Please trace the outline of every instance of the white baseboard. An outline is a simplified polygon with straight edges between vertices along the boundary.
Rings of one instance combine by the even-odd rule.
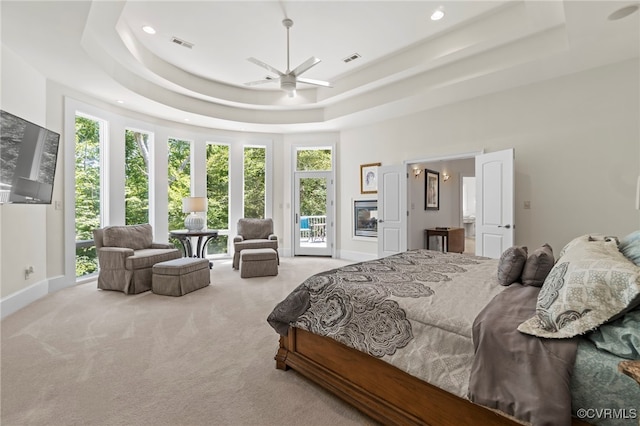
[[[364,261],[373,260],[377,258],[377,254],[359,252],[351,251],[339,250],[337,254],[338,258],[346,260],[360,262]]]
[[[368,260],[372,260],[377,258],[376,254],[367,253],[341,250],[337,250],[335,258],[340,259],[359,262]],[[292,250],[288,248],[283,249],[279,249],[279,253],[280,257],[293,257]]]
[[[49,283],[48,290],[49,288],[49,293],[53,293],[59,290],[76,285],[81,281],[76,281],[74,276],[70,281],[63,275],[52,278],[49,279]],[[97,279],[97,273],[86,278],[89,280]]]
[[[70,282],[65,276],[60,276],[48,279],[34,284],[24,289],[18,291],[0,300],[0,319],[3,319],[43,297],[59,290],[75,285],[74,281]]]
[[[34,284],[24,289],[18,291],[0,300],[0,319],[3,319],[39,299],[45,296],[49,293],[49,284],[48,279]]]
[[[279,256],[282,257],[291,257],[292,255],[292,250],[289,248],[279,248],[278,251]]]

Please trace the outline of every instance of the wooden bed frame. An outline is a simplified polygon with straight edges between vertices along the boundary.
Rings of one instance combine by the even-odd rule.
[[[381,360],[346,346],[332,339],[317,335],[291,326],[287,337],[280,336],[280,346],[275,357],[276,368],[284,370],[291,368],[341,398],[372,418],[387,425],[477,426],[475,425],[510,426],[521,424],[490,409],[473,403],[429,384]],[[573,417],[572,426],[585,426],[589,424]]]

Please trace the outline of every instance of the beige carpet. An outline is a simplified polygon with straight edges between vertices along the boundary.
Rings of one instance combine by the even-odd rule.
[[[272,308],[306,277],[313,273],[343,265],[349,262],[324,258],[282,258],[278,277],[242,279],[227,261],[217,261],[211,273],[212,285],[181,297],[160,296],[149,292],[133,295],[97,290],[95,282],[75,286],[50,295],[4,319],[1,324],[1,422],[2,426],[25,425],[352,425],[375,424],[370,419],[294,372],[277,370],[273,358],[277,349],[278,336],[265,320]]]

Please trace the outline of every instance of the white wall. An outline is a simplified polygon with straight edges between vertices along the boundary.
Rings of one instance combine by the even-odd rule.
[[[47,279],[50,275],[47,270],[49,252],[47,248],[47,214],[53,207],[44,205],[0,204],[0,298],[4,299],[7,295],[22,292],[34,293],[36,298],[46,294],[48,285]],[[42,126],[48,127],[46,112],[46,79],[17,55],[2,45],[0,108],[6,111]],[[26,280],[24,271],[26,266],[33,266],[35,272]],[[54,188],[60,185],[57,175]],[[3,305],[3,316],[5,310]]]
[[[287,249],[290,224],[291,181],[287,170],[291,144],[299,140],[335,141],[337,145],[336,236],[337,254],[346,258],[376,257],[377,247],[375,242],[352,239],[351,200],[363,197],[359,192],[359,164],[380,162],[384,165],[401,164],[406,161],[485,150],[489,152],[514,147],[516,154],[516,243],[533,247],[548,242],[557,251],[573,237],[590,231],[622,236],[640,227],[640,212],[634,209],[635,183],[640,171],[640,131],[638,127],[640,84],[638,59],[442,107],[337,133],[314,135],[274,135],[274,214],[280,223],[275,230],[283,235],[283,249]],[[72,284],[64,244],[69,212],[56,210],[51,206],[3,205],[0,209],[0,292],[4,317],[6,297],[18,298],[22,292],[48,291]],[[64,96],[68,95],[108,110],[113,107],[46,80],[14,54],[2,47],[2,108],[64,134]],[[53,200],[74,196],[66,192],[61,178],[63,162],[58,165]],[[166,125],[161,121],[125,110],[118,110],[128,116]],[[34,264],[35,274],[24,281],[24,266]],[[524,200],[531,201],[531,210],[523,210]],[[172,127],[190,129],[184,125],[169,123]]]
[[[359,191],[357,177],[360,164],[378,162],[387,165],[401,164],[406,160],[434,157],[483,150],[490,152],[515,147],[515,242],[533,247],[549,242],[557,253],[572,237],[591,232],[598,232],[623,236],[640,226],[640,212],[634,209],[635,183],[640,172],[640,130],[638,124],[640,113],[639,62],[635,59],[430,110],[364,127],[346,130],[341,133],[339,173],[340,250],[348,253],[369,250],[373,248],[351,238],[349,232],[350,211],[345,207]],[[523,202],[531,201],[531,210],[524,210]]]

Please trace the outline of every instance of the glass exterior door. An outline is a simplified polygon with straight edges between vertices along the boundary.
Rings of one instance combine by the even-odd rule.
[[[332,200],[330,198],[332,181],[330,172],[296,172],[295,177],[294,240],[294,255],[331,256],[333,232],[333,219],[331,211]]]

